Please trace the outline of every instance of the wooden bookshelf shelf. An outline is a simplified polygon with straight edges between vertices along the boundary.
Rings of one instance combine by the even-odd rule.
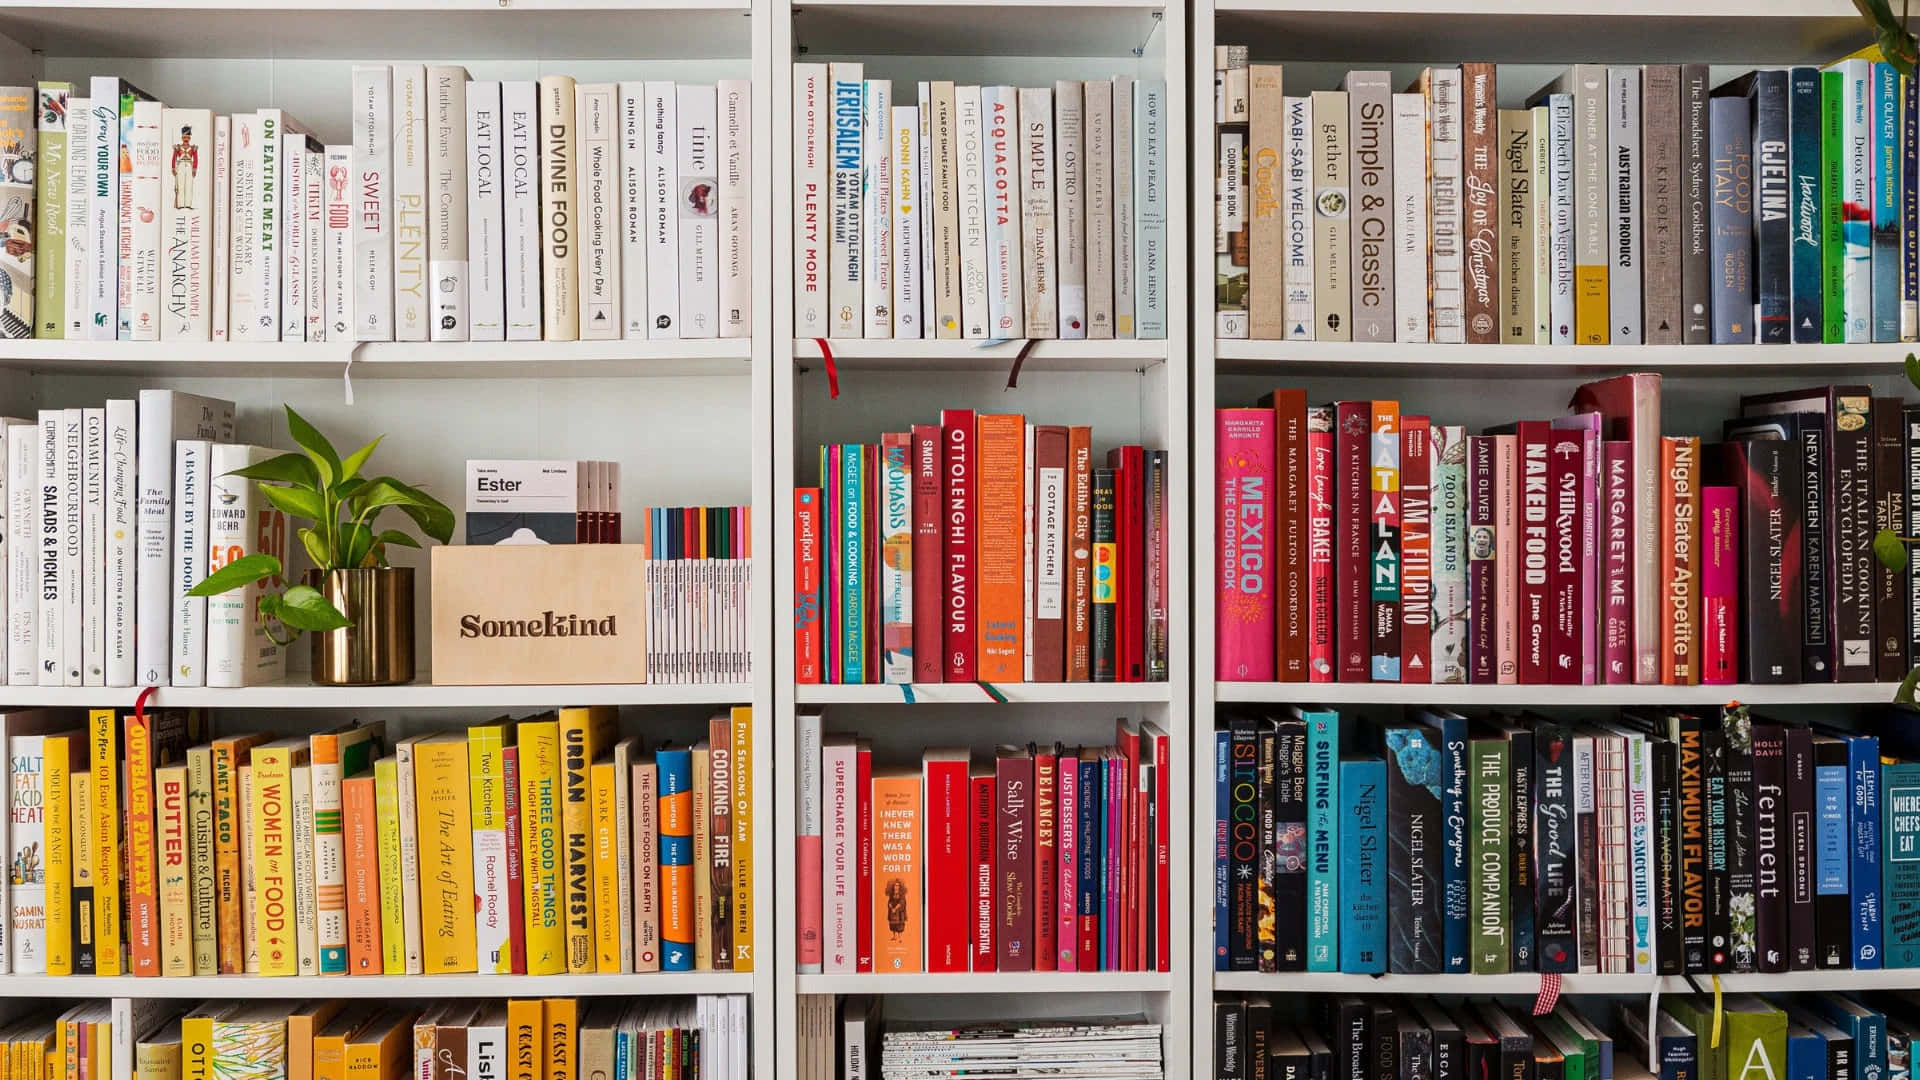
[[[1737,701],[1750,705],[1874,705],[1892,701],[1898,683],[1698,686],[1613,685],[1591,686],[1353,683],[1340,684],[1217,682],[1214,699],[1223,703],[1362,705],[1455,705],[1479,707],[1536,706],[1573,706],[1599,708],[1642,706],[1711,706]]]
[[[423,1000],[460,997],[640,996],[751,993],[754,976],[749,972],[707,972],[527,976],[480,974],[389,976],[319,976],[263,977],[255,975],[176,977],[6,975],[0,978],[0,998],[97,998],[108,997],[190,999],[417,998]]]

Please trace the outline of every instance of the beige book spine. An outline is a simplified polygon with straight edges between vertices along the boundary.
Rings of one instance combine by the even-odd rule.
[[[1259,64],[1250,66],[1250,125],[1248,146],[1250,187],[1247,202],[1250,239],[1249,294],[1249,337],[1258,340],[1277,340],[1285,337],[1285,221],[1283,193],[1286,116],[1282,66]]]
[[[1532,117],[1530,109],[1499,110],[1497,134],[1500,176],[1499,223],[1500,340],[1504,343],[1524,344],[1532,340],[1535,282],[1532,149]]]
[[[1113,171],[1113,83],[1102,79],[1084,82],[1085,133],[1083,171],[1086,181],[1086,279],[1087,335],[1090,339],[1110,339],[1114,337],[1114,207],[1115,179]]]
[[[575,125],[576,111],[575,81],[566,75],[547,75],[539,79],[540,151],[540,213],[542,244],[543,339],[551,341],[572,341],[578,339],[578,252],[576,218],[578,180]]]
[[[1317,91],[1312,94],[1314,132],[1313,175],[1316,290],[1315,309],[1319,321],[1315,340],[1351,341],[1350,231],[1347,148],[1348,110],[1347,94],[1339,91]]]
[[[962,337],[961,314],[961,275],[958,164],[958,130],[955,106],[955,85],[951,82],[936,81],[931,85],[932,115],[930,135],[933,227],[933,275],[932,290],[935,314],[935,337],[955,340]]]

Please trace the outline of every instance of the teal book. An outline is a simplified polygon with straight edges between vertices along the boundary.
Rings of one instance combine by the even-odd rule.
[[[1511,967],[1510,901],[1508,889],[1510,871],[1509,830],[1510,805],[1509,742],[1500,732],[1478,734],[1469,741],[1468,780],[1469,924],[1472,974],[1505,974]]]
[[[1385,843],[1386,783],[1385,766],[1382,758],[1370,756],[1342,759],[1339,763],[1340,816],[1338,826],[1338,848],[1340,856],[1339,912],[1343,924],[1340,941],[1340,972],[1364,974],[1385,973],[1387,956],[1386,861]]]
[[[1882,898],[1884,914],[1882,928],[1885,967],[1920,967],[1920,762],[1883,763],[1881,767],[1882,795]]]
[[[1329,710],[1297,712],[1307,725],[1308,888],[1307,965],[1308,971],[1335,972],[1340,970],[1339,860],[1337,810],[1340,804],[1339,714]]]

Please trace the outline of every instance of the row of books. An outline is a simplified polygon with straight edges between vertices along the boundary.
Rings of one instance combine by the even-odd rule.
[[[1910,756],[1920,743],[1920,712],[1889,708],[1864,732],[1780,721],[1732,704],[1710,717],[1658,710],[1587,723],[1496,713],[1474,720],[1440,707],[1412,710],[1404,722],[1372,724],[1322,708],[1229,717],[1215,733],[1215,969],[1489,974],[1524,971],[1677,974],[1919,966],[1920,873],[1894,854],[1909,849],[1920,820],[1909,813],[1920,794],[1920,768]]]
[[[579,84],[563,74],[532,80],[474,81],[458,66],[395,65],[353,68],[352,144],[326,145],[281,108],[216,115],[206,109],[172,108],[120,77],[0,89],[0,125],[21,135],[0,151],[9,181],[0,192],[9,237],[1,263],[13,285],[0,326],[5,336],[96,340],[415,341],[747,337],[751,326],[751,95],[746,81],[677,86],[670,82]]]
[[[918,766],[875,768],[870,743],[851,734],[826,732],[820,711],[798,715],[799,831],[798,961],[802,972],[1169,971],[1170,967],[1170,748],[1166,732],[1153,722],[1117,721],[1113,746],[1005,745],[997,748],[989,766],[976,771],[967,748],[928,748]]]
[[[866,995],[802,995],[797,999],[795,1080],[930,1080],[957,1075],[1064,1077],[1073,1080],[1160,1080],[1163,1074],[1160,1027],[1139,1016],[1110,1016],[1080,1020],[1005,1020],[959,1024],[883,1019],[882,999]]]
[[[254,733],[211,737],[199,713],[27,712],[7,715],[10,970],[57,975],[389,975],[455,972],[545,974],[752,969],[752,718],[746,706],[712,718],[701,741],[644,752],[638,738],[618,739],[616,709],[593,707],[392,740],[380,720],[287,739]]]
[[[939,422],[883,435],[879,444],[830,444],[819,448],[820,487],[796,488],[794,506],[796,680],[801,683],[1080,682],[1159,682],[1168,678],[1167,452],[1130,445],[1108,448],[1105,467],[1095,466],[1091,428],[1030,424],[1023,416],[948,409]]]
[[[1249,64],[1245,45],[1216,48],[1216,334],[1224,338],[1513,344],[1709,344],[1914,341],[1920,329],[1920,234],[1913,215],[1918,169],[1910,132],[1920,116],[1915,84],[1886,63],[1854,56],[1826,68],[1759,69],[1714,88],[1706,64],[1623,66],[1578,64],[1526,99],[1530,108],[1500,109],[1495,64],[1429,67],[1401,94],[1385,70],[1349,71],[1337,89],[1289,93],[1280,65]]]
[[[647,551],[647,623],[643,630],[648,654],[646,682],[665,684],[746,682],[752,675],[752,562],[750,508],[742,506],[647,508],[641,541]]]
[[[1516,423],[1477,434],[1380,400],[1308,406],[1303,390],[1279,389],[1254,408],[1218,410],[1216,469],[1218,679],[1234,681],[1369,681],[1550,684],[1630,683],[1697,684],[1899,681],[1916,658],[1916,576],[1908,565],[1874,558],[1877,531],[1913,532],[1920,503],[1920,409],[1862,386],[1829,386],[1743,397],[1717,443],[1660,434],[1659,376],[1629,375],[1581,386],[1565,417]]]
[[[793,132],[795,168],[795,336],[825,338],[1107,339],[1167,337],[1167,110],[1165,82],[1120,76],[1107,80],[1061,80],[1044,87],[958,85],[938,80],[917,83],[917,104],[898,104],[891,80],[864,78],[863,63],[795,64]]]

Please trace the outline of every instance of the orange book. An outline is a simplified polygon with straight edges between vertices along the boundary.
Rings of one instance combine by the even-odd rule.
[[[298,1006],[287,1015],[287,1049],[286,1080],[314,1080],[315,1037],[341,1012],[344,1002],[338,999],[328,1000],[314,1000]]]
[[[544,1007],[544,1016],[547,1032],[545,1062],[545,1080],[574,1080],[577,1063],[578,1001],[573,998],[547,998]]]
[[[246,809],[240,798],[238,770],[250,762],[251,749],[270,740],[269,734],[252,733],[213,740],[213,776],[216,925],[218,933],[218,965],[220,974],[243,974],[246,961],[242,909],[248,903],[242,872],[241,821]]]
[[[1699,523],[1700,497],[1700,439],[1696,437],[1663,437],[1661,465],[1661,592],[1663,609],[1662,628],[1662,683],[1669,685],[1696,685],[1700,683],[1699,645],[1701,533]]]
[[[154,753],[151,714],[141,712],[125,717],[125,740],[127,811],[126,825],[129,905],[128,910],[127,938],[132,974],[139,976],[158,976],[161,972],[158,873],[155,842]]]
[[[343,827],[343,849],[348,931],[348,974],[383,974],[383,946],[380,903],[379,852],[379,822],[372,769],[366,769],[357,775],[345,779],[342,788]]]
[[[976,598],[978,621],[976,677],[985,682],[1018,682],[1024,679],[1024,572],[1026,501],[1025,494],[1025,418],[1017,414],[982,414],[977,417],[978,473],[975,534],[976,550]]]
[[[539,999],[510,999],[507,1008],[508,1043],[507,1080],[545,1080],[544,1046],[545,1038],[544,1003]]]
[[[349,1039],[376,1014],[379,1002],[355,1002],[342,1011],[329,1018],[314,1035],[312,1047],[311,1080],[346,1080],[346,1047]],[[288,1080],[293,1080],[290,1067]]]
[[[874,776],[871,781],[873,848],[874,971],[886,974],[923,971],[923,920],[921,886],[922,849],[921,778],[915,769]]]
[[[417,1012],[404,1010],[380,1013],[348,1039],[345,1056],[345,1080],[400,1080],[409,1072],[412,1028]]]

